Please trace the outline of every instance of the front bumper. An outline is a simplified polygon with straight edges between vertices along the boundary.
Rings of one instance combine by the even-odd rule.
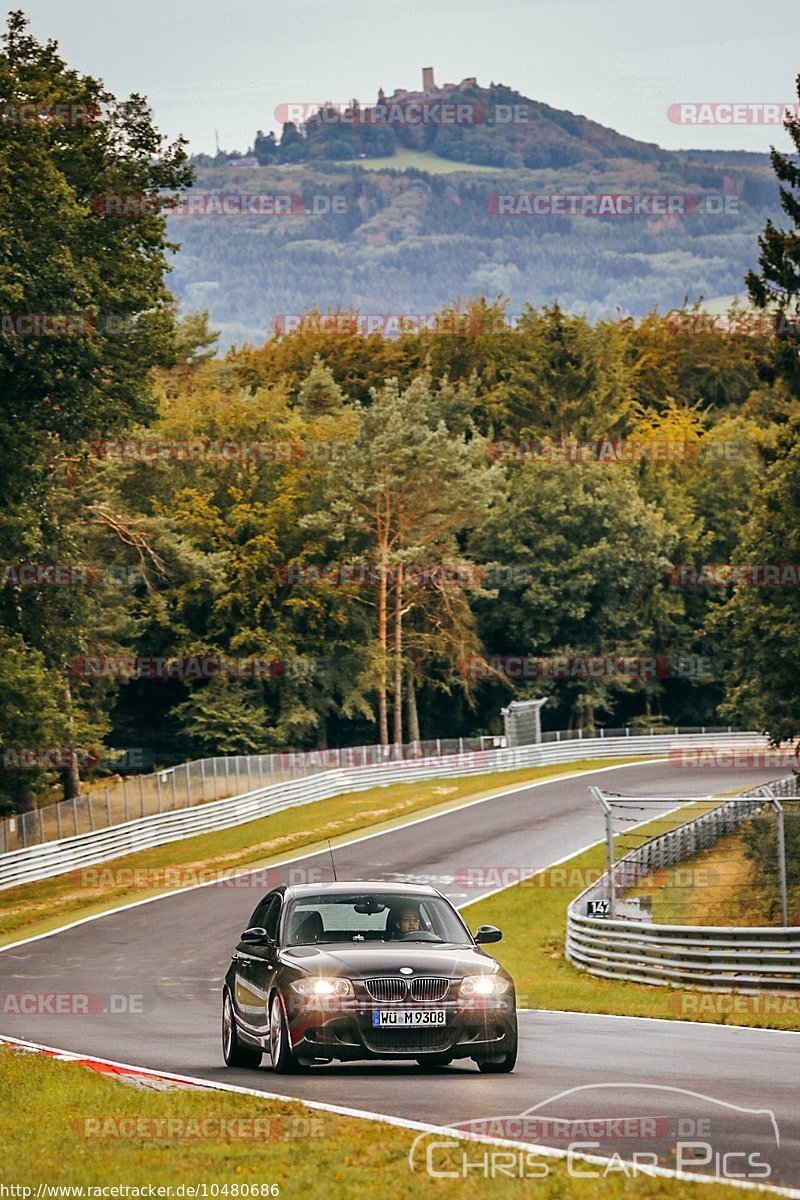
[[[288,1016],[293,1051],[297,1057],[345,1060],[418,1058],[447,1056],[455,1058],[472,1057],[478,1059],[502,1057],[516,1048],[517,1026],[514,995],[510,993],[501,997],[467,1001],[452,1001],[436,1004],[414,1004],[414,1010],[446,1009],[446,1025],[399,1027],[374,1027],[372,1022],[374,1009],[389,1007],[370,1000],[340,1001],[336,1003],[293,999]]]

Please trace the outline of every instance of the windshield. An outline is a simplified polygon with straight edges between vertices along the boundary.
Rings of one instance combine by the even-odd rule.
[[[462,944],[471,941],[470,934],[450,904],[440,897],[371,893],[366,895],[355,893],[338,895],[311,895],[289,902],[284,923],[284,944],[291,946],[348,942],[381,944],[397,942],[453,943]]]

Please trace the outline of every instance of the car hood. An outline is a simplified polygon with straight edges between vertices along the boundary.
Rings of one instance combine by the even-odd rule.
[[[441,945],[436,946],[410,942],[400,946],[353,946],[337,944],[328,946],[303,946],[283,951],[281,957],[286,964],[316,974],[345,975],[353,979],[399,973],[402,967],[410,967],[415,974],[437,975],[457,978],[472,974],[493,973],[501,970],[498,963],[490,956],[474,946]]]

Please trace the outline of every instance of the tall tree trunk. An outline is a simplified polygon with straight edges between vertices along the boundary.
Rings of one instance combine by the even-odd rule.
[[[421,741],[417,707],[414,683],[412,674],[409,672],[407,680],[407,713],[409,740],[416,743]]]
[[[80,797],[81,783],[77,756],[74,752],[70,757],[69,765],[61,770],[63,792],[65,801]],[[65,710],[71,718],[72,700],[70,687],[68,679],[64,682],[64,694]],[[69,728],[72,729],[72,722],[70,718]]]
[[[395,595],[394,665],[394,743],[398,746],[402,746],[403,736],[403,669],[402,658],[403,642],[402,638],[403,566],[400,562],[397,566],[397,575]]]
[[[381,659],[379,666],[378,683],[379,738],[381,746],[388,746],[387,675],[386,665],[387,659],[387,567],[386,556],[382,554],[382,561],[379,568],[380,572],[378,596],[378,636]]]

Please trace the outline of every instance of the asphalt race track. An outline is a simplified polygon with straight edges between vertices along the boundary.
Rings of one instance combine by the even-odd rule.
[[[5,1011],[0,1033],[132,1064],[442,1125],[504,1117],[507,1124],[485,1128],[488,1133],[564,1148],[579,1141],[583,1152],[631,1159],[637,1153],[663,1165],[800,1188],[800,1034],[697,1024],[538,1011],[520,1012],[521,1047],[517,1068],[510,1076],[483,1076],[469,1060],[426,1075],[415,1065],[365,1064],[318,1066],[300,1077],[274,1077],[266,1057],[260,1070],[229,1071],[222,1064],[220,1038],[221,981],[235,943],[264,889],[260,880],[257,887],[215,885],[172,894],[0,952],[0,993],[78,993],[104,997],[104,1006],[145,1010],[19,1016]],[[590,783],[625,792],[677,796],[743,789],[776,777],[776,770],[690,770],[652,761],[518,790],[337,849],[338,878],[415,879],[433,883],[460,905],[483,894],[452,881],[460,867],[541,868],[603,838],[602,816],[587,790]],[[283,877],[330,879],[328,854],[295,859]],[[553,1126],[554,1118],[585,1124]],[[428,1161],[436,1169],[436,1146],[431,1147]]]

